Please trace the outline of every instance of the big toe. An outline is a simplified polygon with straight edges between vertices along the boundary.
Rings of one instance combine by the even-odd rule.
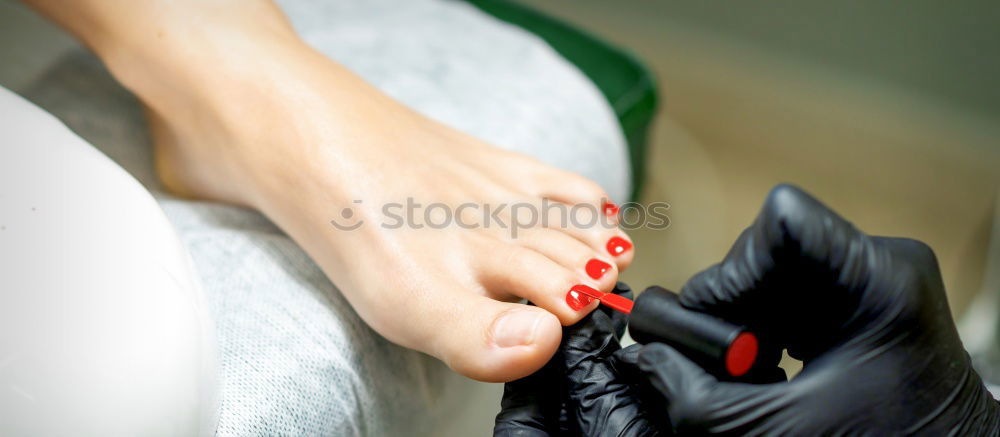
[[[544,365],[552,356],[560,343],[562,329],[557,317],[541,308],[515,303],[505,303],[478,296],[471,296],[476,310],[471,312],[469,307],[461,309],[462,315],[456,319],[452,328],[447,328],[438,347],[439,356],[455,371],[477,380],[492,382],[504,382],[521,378],[533,373]]]
[[[561,340],[561,326],[559,320],[549,312],[537,307],[522,304],[497,301],[483,296],[457,290],[436,289],[434,294],[443,293],[438,296],[420,296],[393,317],[398,323],[386,330],[390,339],[437,357],[458,373],[477,380],[489,382],[504,382],[521,378],[531,374],[540,368],[552,357]]]

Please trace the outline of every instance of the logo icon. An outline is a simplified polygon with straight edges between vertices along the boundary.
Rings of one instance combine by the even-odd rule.
[[[330,223],[339,230],[344,231],[353,231],[363,225],[364,220],[358,220],[352,224],[350,223],[354,217],[355,213],[352,208],[348,207],[341,210],[341,216],[344,221],[348,222],[348,224],[343,224],[336,219],[331,220]],[[357,204],[361,204],[363,200],[354,200],[353,203]]]

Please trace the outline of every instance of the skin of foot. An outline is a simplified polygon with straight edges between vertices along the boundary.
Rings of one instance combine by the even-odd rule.
[[[526,376],[546,363],[560,343],[561,325],[574,324],[599,304],[571,290],[582,285],[608,293],[620,273],[632,260],[631,240],[615,226],[585,225],[604,215],[607,196],[599,186],[581,176],[542,164],[531,158],[497,148],[427,118],[403,106],[300,41],[277,7],[265,0],[243,1],[238,8],[224,0],[127,2],[112,8],[100,0],[33,0],[31,5],[78,36],[104,60],[113,74],[145,104],[154,141],[157,170],[166,187],[178,195],[254,207],[275,222],[305,250],[373,329],[394,343],[435,356],[461,374],[484,381],[506,381]],[[410,224],[442,223],[446,209],[454,214],[451,225],[386,229],[384,204],[441,204],[434,213]],[[512,214],[510,208],[487,218],[485,206],[533,205],[539,216]],[[346,221],[363,224],[350,231],[332,224]],[[576,224],[569,220],[568,205],[589,206],[575,209]],[[525,224],[512,235],[513,222]],[[521,304],[523,298],[537,306]]]

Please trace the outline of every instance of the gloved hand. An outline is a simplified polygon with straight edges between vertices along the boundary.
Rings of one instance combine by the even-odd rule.
[[[658,434],[657,427],[649,422],[638,395],[637,380],[629,375],[639,376],[635,363],[637,348],[621,350],[619,342],[626,325],[626,315],[602,306],[573,326],[564,328],[562,343],[558,351],[545,367],[530,376],[506,384],[501,404],[502,408],[496,419],[495,436],[604,435],[652,436]],[[626,284],[619,283],[613,292],[631,298],[632,292]]]
[[[724,260],[693,277],[680,292],[681,305],[744,325],[805,363],[802,372],[791,381],[771,384],[749,384],[718,381],[675,350],[663,344],[649,344],[639,353],[639,365],[661,396],[674,429],[681,433],[829,435],[879,434],[970,435],[998,434],[1000,409],[972,367],[952,321],[935,255],[929,247],[916,240],[868,236],[805,193],[793,186],[778,186],[771,192],[758,218],[739,238]]]
[[[719,381],[669,346],[656,343],[619,350],[614,331],[621,327],[602,307],[582,324],[587,326],[566,337],[563,349],[543,372],[507,385],[503,411],[498,418],[497,435],[548,435],[568,432],[580,435],[647,435],[656,433],[756,435],[901,434],[996,435],[1000,430],[1000,409],[971,367],[951,318],[933,251],[915,240],[867,236],[805,193],[791,186],[779,186],[772,191],[758,219],[744,232],[724,260],[692,278],[681,292],[682,305],[748,326],[762,338],[804,361],[804,370],[792,381],[761,384]],[[515,411],[517,406],[533,405],[528,413]]]

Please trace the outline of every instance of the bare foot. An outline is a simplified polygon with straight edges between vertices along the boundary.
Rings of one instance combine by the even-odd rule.
[[[585,178],[494,147],[428,119],[404,107],[289,35],[265,41],[246,41],[198,54],[187,50],[184,62],[135,65],[126,59],[111,68],[147,104],[156,145],[157,169],[166,185],[179,194],[251,206],[265,213],[309,253],[366,322],[392,342],[431,354],[467,377],[501,382],[525,376],[545,364],[559,343],[562,325],[573,324],[598,305],[571,291],[574,286],[584,285],[608,292],[634,255],[628,237],[615,226],[562,224],[566,214],[551,206],[545,214],[548,226],[506,209],[489,217],[484,208],[515,204],[541,206],[545,199],[567,205],[590,205],[589,209],[576,209],[583,224],[603,212],[604,190]],[[408,198],[423,205],[441,203],[430,218],[441,224],[446,210],[454,214],[452,224],[440,228],[405,226],[386,230],[384,204],[406,202]],[[422,224],[424,211],[419,211],[413,224]],[[512,221],[523,225],[513,237]],[[532,301],[537,307],[517,303],[521,298]]]

